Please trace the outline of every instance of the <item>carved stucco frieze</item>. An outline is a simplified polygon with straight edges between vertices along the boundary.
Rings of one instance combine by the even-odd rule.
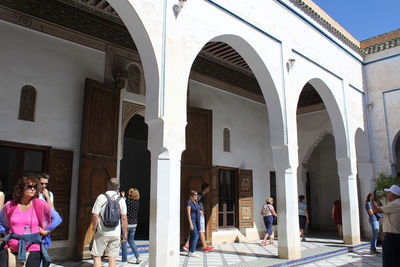
[[[115,73],[122,73],[126,74],[126,81],[125,86],[127,91],[130,92],[141,95],[145,95],[146,94],[144,78],[143,70],[138,53],[132,51],[128,51],[114,46],[108,45],[106,51],[106,63],[105,84],[110,87],[115,87],[118,81],[117,82]]]
[[[123,101],[122,114],[122,124],[121,131],[122,137],[123,137],[125,130],[126,127],[130,119],[135,115],[139,113],[144,112],[146,106],[138,104],[125,101]]]
[[[125,130],[131,118],[137,114],[142,114],[145,110],[145,106],[143,105],[138,104],[125,101],[123,101],[122,104],[122,114],[121,135],[120,143],[121,142],[120,146],[121,148],[119,152],[119,159],[121,160],[123,157],[123,152],[124,138]]]

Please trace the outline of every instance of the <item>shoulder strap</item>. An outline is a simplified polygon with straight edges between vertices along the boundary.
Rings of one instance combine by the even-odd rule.
[[[10,209],[11,210],[7,211],[9,219],[8,217],[8,221],[9,220],[11,216],[14,212],[18,205],[18,204],[14,205],[10,205]]]
[[[104,195],[106,197],[107,201],[104,203],[103,204],[101,207],[102,209],[104,206],[105,205],[109,202],[108,201],[112,200],[111,199],[108,195],[109,194],[103,193],[105,194],[101,194]]]

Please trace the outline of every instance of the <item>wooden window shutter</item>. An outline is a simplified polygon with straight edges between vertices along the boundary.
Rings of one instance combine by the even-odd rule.
[[[211,216],[211,220],[212,230],[217,230],[218,228],[218,168],[212,168],[211,171],[211,201],[212,205]]]
[[[70,207],[70,202],[71,182],[72,176],[73,156],[73,152],[69,151],[54,149],[50,148],[49,153],[49,157],[48,172],[50,176],[49,183],[49,189],[54,195],[54,204],[55,208],[62,218],[63,220],[61,224],[52,232],[51,236],[52,240],[67,240],[68,238],[69,219]]]
[[[238,196],[239,228],[252,228],[254,223],[253,199],[253,195],[252,170],[239,170],[238,189]]]

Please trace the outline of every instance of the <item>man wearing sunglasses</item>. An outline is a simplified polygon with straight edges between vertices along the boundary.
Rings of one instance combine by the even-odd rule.
[[[47,189],[48,184],[50,176],[46,173],[41,173],[39,176],[40,181],[38,189],[39,191],[39,198],[45,200],[54,210],[54,197],[52,192]]]

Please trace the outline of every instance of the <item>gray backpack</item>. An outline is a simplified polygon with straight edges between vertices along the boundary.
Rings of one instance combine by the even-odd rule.
[[[105,207],[103,221],[104,226],[112,228],[114,228],[118,226],[121,216],[119,201],[122,198],[119,196],[114,200],[109,196],[106,194],[102,194],[107,198],[107,202],[105,203]]]

